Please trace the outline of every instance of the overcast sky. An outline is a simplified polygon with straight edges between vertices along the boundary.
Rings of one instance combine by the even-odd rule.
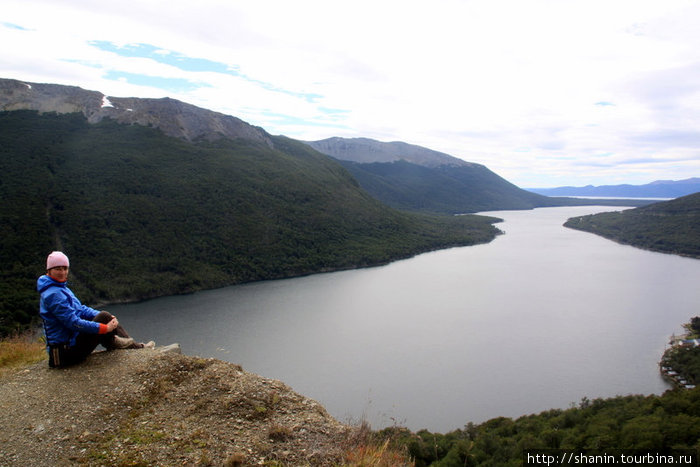
[[[400,0],[246,0],[118,0],[3,0],[0,16],[0,78],[73,85],[119,97],[170,97],[240,118],[269,132],[312,141],[337,136],[409,142],[482,164],[521,187],[627,183],[640,184],[660,179],[700,178],[700,1],[660,0]]]

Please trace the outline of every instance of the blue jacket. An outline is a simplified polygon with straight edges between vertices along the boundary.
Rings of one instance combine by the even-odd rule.
[[[98,314],[98,311],[82,304],[75,296],[65,283],[58,282],[46,275],[42,275],[37,281],[37,289],[41,295],[40,302],[40,315],[43,320],[47,344],[51,345],[58,344],[68,344],[73,346],[79,333],[99,334],[100,324],[91,320]]]

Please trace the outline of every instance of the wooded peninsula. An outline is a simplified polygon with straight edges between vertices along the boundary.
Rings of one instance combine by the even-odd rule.
[[[564,225],[571,228],[594,233],[618,242],[649,250],[686,256],[700,259],[700,192],[668,201],[655,203],[647,206],[622,211],[608,212],[571,218]]]

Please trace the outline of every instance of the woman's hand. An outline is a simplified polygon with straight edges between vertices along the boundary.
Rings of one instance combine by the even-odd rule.
[[[112,332],[114,330],[118,327],[119,323],[116,317],[113,317],[111,321],[107,324],[108,332]]]

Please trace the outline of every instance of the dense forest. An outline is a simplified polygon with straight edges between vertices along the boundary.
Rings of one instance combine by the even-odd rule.
[[[453,213],[477,212],[498,209],[530,209],[547,205],[554,205],[556,200],[522,190],[481,165],[425,167],[402,160],[388,163],[361,163],[341,161],[344,167],[348,169],[359,182],[361,186],[376,198],[392,207],[408,210]]]
[[[166,136],[158,130],[144,126],[119,124],[107,119],[98,124],[89,124],[82,114],[39,114],[33,111],[0,112],[0,255],[5,263],[0,276],[0,334],[28,325],[37,314],[36,278],[44,272],[46,254],[57,248],[66,252],[71,260],[71,286],[85,304],[144,299],[251,281],[295,276],[317,272],[374,265],[436,249],[491,241],[499,230],[492,225],[497,219],[478,216],[448,216],[404,213],[388,208],[363,191],[352,176],[335,161],[300,142],[282,137],[269,136],[274,146],[244,139],[190,142]]]
[[[576,406],[565,409],[555,409],[515,419],[500,417],[478,424],[469,423],[463,428],[444,434],[430,432],[426,430],[415,432],[396,427],[384,429],[375,434],[378,439],[388,439],[395,449],[406,450],[415,461],[416,467],[503,466],[522,466],[524,450],[555,449],[585,453],[626,450],[667,454],[675,450],[689,449],[696,453],[700,452],[700,388],[694,389],[671,389],[660,395],[632,395],[590,400],[585,398]],[[679,349],[683,362],[674,367],[680,372],[693,374],[696,379],[700,372],[700,351],[688,348]],[[700,325],[700,318],[694,318],[696,324]]]
[[[650,250],[700,258],[700,192],[669,201],[661,202],[638,208],[617,212],[609,212],[572,218],[563,225],[567,227],[594,233],[618,242]]]
[[[378,200],[392,207],[405,210],[456,214],[495,210],[531,209],[539,207],[573,206],[580,205],[601,205],[638,206],[650,203],[643,200],[599,200],[548,197],[521,189],[496,174],[483,165],[475,164],[460,166],[451,166],[427,167],[401,160],[400,161],[381,163],[363,163],[340,161],[344,167],[348,169],[364,189]]]

